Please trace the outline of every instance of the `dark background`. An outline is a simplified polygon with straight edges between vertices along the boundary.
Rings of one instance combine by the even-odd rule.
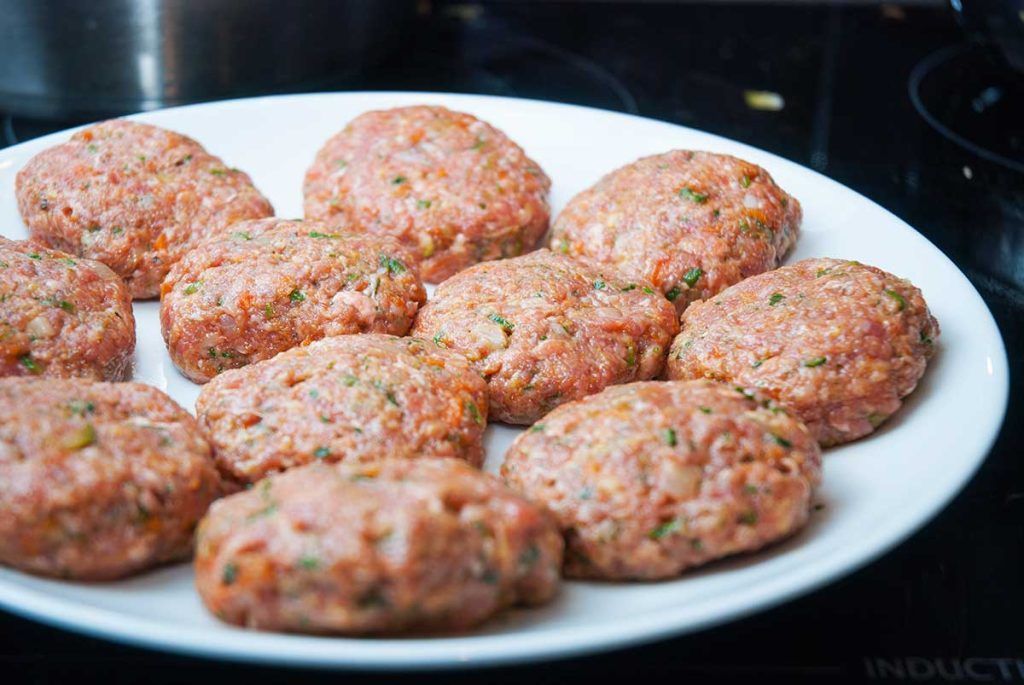
[[[1024,175],[956,146],[932,129],[912,106],[907,84],[914,66],[939,49],[966,43],[952,12],[942,4],[726,4],[542,3],[435,4],[412,40],[381,66],[329,86],[334,88],[452,90],[559,100],[637,113],[713,132],[763,148],[822,172],[883,205],[920,230],[959,265],[983,295],[999,322],[1010,356],[1012,387],[1007,423],[991,455],[965,491],[919,534],[879,561],[822,590],[764,613],[714,629],[638,648],[530,667],[420,676],[424,682],[443,683],[685,678],[688,682],[831,683],[871,681],[866,658],[897,659],[921,681],[941,681],[940,664],[951,681],[966,664],[995,682],[1024,682],[1024,670],[971,659],[1024,659],[1024,475],[1020,393],[1024,263]],[[170,682],[242,678],[259,683],[288,680],[361,682],[382,676],[304,672],[217,663],[138,650],[62,632],[0,613],[0,682]],[[4,126],[8,144],[64,126],[8,117]],[[743,98],[747,89],[780,93],[785,106],[777,112],[751,108]]]

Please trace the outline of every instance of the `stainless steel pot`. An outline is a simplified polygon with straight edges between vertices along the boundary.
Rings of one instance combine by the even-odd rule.
[[[416,0],[1,0],[0,5],[0,107],[16,114],[60,118],[110,115],[196,101],[275,92],[315,89],[336,82],[394,48],[416,20]]]

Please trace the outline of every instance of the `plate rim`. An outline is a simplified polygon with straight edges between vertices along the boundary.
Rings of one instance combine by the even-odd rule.
[[[987,458],[1000,432],[1008,406],[1009,378],[1006,344],[989,307],[966,275],[943,251],[902,219],[864,195],[808,167],[752,145],[670,121],[587,106],[538,99],[432,91],[349,91],[300,93],[220,100],[136,113],[123,118],[143,120],[195,109],[249,105],[268,100],[431,98],[467,103],[483,100],[597,113],[626,121],[651,123],[678,128],[788,167],[866,203],[931,251],[957,274],[983,316],[984,340],[994,342],[988,375],[995,379],[998,409],[979,430],[971,431],[972,467],[956,474],[942,496],[933,498],[893,530],[870,545],[851,546],[816,563],[809,579],[797,580],[779,573],[758,586],[718,600],[696,617],[678,618],[672,608],[579,629],[559,628],[529,632],[418,639],[318,637],[255,632],[236,628],[211,639],[205,626],[168,625],[65,599],[37,590],[0,581],[0,609],[42,623],[118,643],[198,657],[296,667],[387,671],[434,670],[520,664],[620,649],[701,630],[764,611],[844,578],[888,553],[926,525],[956,498]],[[88,124],[51,133],[0,151],[0,165],[9,151],[28,144],[60,140]],[[264,643],[275,643],[277,650],[260,650]],[[289,643],[286,650],[279,649],[282,641]]]

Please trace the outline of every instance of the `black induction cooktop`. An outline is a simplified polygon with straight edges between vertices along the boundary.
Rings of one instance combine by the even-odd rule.
[[[980,46],[967,44],[950,11],[941,5],[808,4],[526,3],[438,4],[406,46],[385,63],[327,89],[394,89],[473,92],[556,100],[635,113],[710,131],[760,147],[816,169],[876,201],[924,233],[968,275],[994,312],[1009,350],[1012,379],[1010,411],[992,454],[962,494],[930,524],[890,554],[837,583],[775,609],[709,631],[606,654],[533,666],[411,677],[431,683],[625,681],[745,683],[1024,682],[1024,403],[1019,400],[1024,334],[1024,168],[1004,127],[1018,127],[996,108],[1020,96],[1022,85]],[[0,613],[0,672],[4,682],[131,682],[168,683],[244,678],[250,682],[392,680],[386,675],[308,673],[219,663],[154,653],[73,635]],[[77,122],[43,122],[3,116],[3,144],[12,144]]]

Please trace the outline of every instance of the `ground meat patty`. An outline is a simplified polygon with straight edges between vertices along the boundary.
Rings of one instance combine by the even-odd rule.
[[[0,376],[28,376],[81,377],[96,380],[121,380],[129,374],[136,339],[130,294],[124,284],[109,268],[98,262],[79,258],[29,242],[13,241],[0,237]]]
[[[19,209],[33,237],[52,247],[105,263],[126,281],[133,298],[154,298],[169,267],[202,238],[222,231],[236,221],[271,216],[274,210],[245,173],[228,167],[191,138],[153,126],[125,120],[110,120],[78,132],[66,143],[52,147],[35,156],[17,175],[16,190]]]
[[[682,312],[690,302],[709,297],[745,278],[776,267],[796,241],[801,221],[801,205],[776,185],[765,169],[731,156],[702,152],[678,150],[644,158],[611,172],[593,186],[575,196],[555,220],[550,241],[553,250],[616,268],[630,278],[650,281]]]
[[[824,447],[866,436],[901,406],[901,399],[916,388],[940,331],[919,290],[907,281],[868,265],[835,259],[810,259],[752,278],[730,288],[713,299],[693,306],[684,313],[682,331],[672,346],[667,370],[670,378],[712,378],[759,390],[790,408],[806,424]]]
[[[191,416],[160,391],[144,384],[91,382],[83,380],[0,378],[0,563],[41,575],[93,580],[112,579],[190,555],[194,527],[218,493],[221,485],[208,446]]]
[[[437,283],[474,263],[518,255],[533,248],[548,229],[549,211],[546,196],[551,183],[539,166],[502,132],[468,114],[437,107],[417,106],[369,112],[356,118],[323,146],[307,173],[304,185],[306,218],[359,227],[364,231],[394,236],[422,260],[422,275],[427,282]]]
[[[205,605],[224,621],[257,629],[319,633],[391,633],[415,630],[460,630],[476,625],[508,605],[545,603],[557,592],[563,543],[548,514],[505,488],[497,479],[455,459],[398,460],[371,463],[310,464],[267,478],[249,490],[218,501],[201,524],[197,535],[196,584]]]
[[[198,417],[212,443],[219,468],[233,480],[251,483],[271,473],[320,459],[330,461],[431,456],[461,458],[479,467],[483,460],[483,437],[488,406],[485,382],[461,356],[419,339],[366,334],[330,338],[284,352],[268,360],[220,375],[203,388],[196,405]]]
[[[614,387],[586,399],[557,408],[514,442],[501,469],[506,482],[553,513],[567,539],[565,573],[574,577],[610,579],[662,579],[724,556],[756,549],[792,534],[807,522],[813,491],[820,481],[820,450],[806,427],[783,410],[731,386],[706,381],[646,382]]]
[[[492,418],[511,423],[531,423],[555,406],[596,392],[609,385],[652,378],[660,374],[669,344],[678,327],[673,306],[647,284],[627,282],[588,265],[544,249],[521,257],[477,265],[440,284],[434,297],[419,313],[412,333],[463,354],[488,381]]]
[[[162,285],[161,326],[172,360],[185,375],[197,382],[205,382],[221,371],[269,358],[289,348],[328,336],[369,332],[405,335],[426,295],[413,260],[394,240],[384,237],[335,232],[321,223],[268,219],[236,224],[228,235],[205,242],[178,262]]]

